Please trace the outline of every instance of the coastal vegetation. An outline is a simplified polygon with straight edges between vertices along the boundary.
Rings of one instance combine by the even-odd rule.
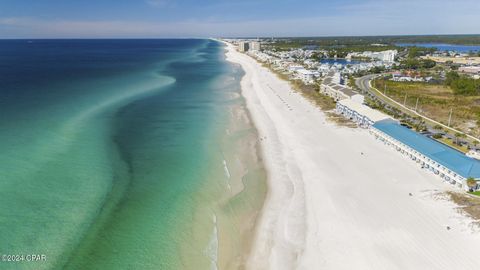
[[[384,72],[385,71],[385,67],[381,66],[376,66],[369,70],[369,73],[379,74]]]
[[[455,88],[457,85],[463,87],[464,83],[457,83],[456,81],[467,80],[454,76],[450,75],[453,79],[445,84],[437,83],[415,82],[398,82],[392,81],[387,78],[380,78],[374,81],[374,86],[378,89],[383,90],[386,95],[400,103],[405,105],[410,108],[415,109],[419,112],[446,125],[450,122],[450,126],[457,128],[475,136],[480,136],[479,126],[480,122],[480,94],[472,94],[465,95],[464,88]]]
[[[298,44],[302,46],[309,45],[325,46],[348,45],[363,45],[378,44],[387,45],[399,43],[442,43],[453,44],[476,45],[480,45],[480,35],[418,35],[413,36],[363,36],[341,37],[337,37],[333,36],[329,37],[306,37],[288,38],[278,39],[279,42],[289,43],[294,45]]]
[[[424,56],[432,53],[437,49],[433,48],[427,48],[421,47],[413,46],[408,48],[408,52],[406,58],[400,62],[400,66],[396,68],[407,69],[411,69],[415,70],[422,69],[428,69],[432,68],[436,66],[436,62],[432,60],[428,59],[419,59],[420,56]]]
[[[398,43],[441,43],[446,44],[469,45],[480,45],[480,35],[424,35],[422,36],[396,36],[386,37],[385,39],[391,42]]]
[[[292,88],[314,104],[323,111],[324,111],[328,118],[328,120],[334,122],[339,125],[353,128],[357,127],[355,123],[337,114],[332,112],[336,107],[336,103],[334,99],[319,92],[321,82],[317,82],[316,84],[306,84],[302,81],[293,79],[287,74],[274,70],[270,64],[262,63],[257,60],[258,63],[267,68],[273,73],[277,75],[281,79],[287,81],[291,84]]]
[[[291,84],[293,89],[299,92],[304,96],[315,103],[320,108],[325,111],[333,110],[335,107],[335,101],[330,97],[319,93],[320,83],[314,84],[306,84],[300,80],[296,80],[292,79],[289,75],[275,70],[268,64],[258,62],[263,66],[269,69],[281,79],[287,81]]]
[[[408,48],[408,58],[413,58],[428,55],[426,54],[430,54],[436,51],[436,49],[434,48],[428,48],[416,46],[413,46]]]
[[[465,45],[480,45],[480,35],[427,35],[425,36],[369,36],[347,37],[315,37],[287,38],[275,39],[268,43],[268,46],[276,50],[283,51],[298,48],[306,48],[323,49],[329,51],[329,57],[345,57],[348,52],[373,51],[378,51],[394,49],[401,51],[406,49],[396,44],[409,43],[439,43]],[[417,46],[408,48],[408,55],[410,58],[422,56],[435,51],[435,48],[426,48]],[[472,53],[478,55],[480,52]]]
[[[477,181],[472,177],[469,177],[466,181],[467,186],[469,187],[470,191],[473,191],[477,185]]]
[[[292,86],[298,91],[299,91],[305,96],[312,101],[323,110],[326,111],[333,110],[335,107],[335,101],[331,98],[325,95],[320,94],[319,91],[319,85],[307,85],[302,82],[303,81],[298,80],[294,80],[292,81],[291,82]]]
[[[480,80],[469,77],[463,75],[459,75],[456,71],[451,71],[446,74],[445,85],[449,86],[453,91],[454,94],[459,95],[472,96],[476,95],[480,95]]]
[[[427,69],[432,68],[436,66],[436,62],[432,60],[428,59],[407,58],[407,59],[401,61],[400,64],[400,68],[405,69],[414,69],[412,70]]]
[[[467,146],[459,143],[459,137],[461,136],[455,136],[452,140],[452,138],[445,137],[438,133],[437,132],[436,136],[431,136],[438,141],[451,147],[463,153],[467,153],[469,150]]]
[[[323,111],[324,111],[326,115],[328,120],[333,122],[338,125],[352,128],[356,128],[357,126],[354,122],[341,116],[336,113],[332,112],[336,108],[336,103],[334,99],[324,94],[320,93],[320,83],[312,85],[303,83],[301,80],[290,80],[283,76],[279,76],[283,79],[287,79],[291,84],[293,89],[297,91]]]
[[[446,192],[447,196],[455,203],[458,205],[460,210],[467,215],[471,217],[475,220],[477,225],[480,225],[480,196],[480,192],[472,192],[468,194],[462,193],[450,191]],[[470,196],[469,194],[475,195],[477,196]]]

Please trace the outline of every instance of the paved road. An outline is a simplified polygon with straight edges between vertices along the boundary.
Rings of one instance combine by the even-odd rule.
[[[361,89],[365,91],[372,92],[370,93],[375,94],[373,89],[371,89],[369,82],[378,75],[367,75],[357,79],[356,81],[356,85]]]
[[[357,79],[356,84],[361,90],[372,94],[382,101],[384,103],[396,107],[409,115],[418,116],[425,120],[426,123],[430,125],[429,129],[431,129],[431,126],[438,125],[455,133],[464,133],[460,131],[443,124],[421,114],[413,110],[394,100],[375,89],[370,86],[370,81],[379,75],[374,74],[372,75],[367,75]],[[470,135],[466,134],[469,138],[480,142],[479,139]]]

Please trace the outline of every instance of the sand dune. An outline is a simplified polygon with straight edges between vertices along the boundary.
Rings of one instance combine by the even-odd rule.
[[[435,199],[437,193],[451,188],[440,180],[374,139],[367,130],[339,127],[327,122],[323,113],[291,89],[289,85],[247,56],[237,52],[229,45],[226,59],[242,66],[246,73],[241,82],[242,91],[261,138],[263,154],[269,175],[269,191],[262,214],[257,226],[257,233],[248,264],[249,269],[403,269],[479,269],[478,254],[480,250],[480,233],[475,233],[470,220],[458,213],[453,203],[442,199]]]

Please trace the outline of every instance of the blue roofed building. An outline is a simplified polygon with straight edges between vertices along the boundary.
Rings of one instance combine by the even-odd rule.
[[[374,123],[370,131],[375,137],[387,145],[392,147],[417,163],[424,168],[439,176],[447,182],[467,190],[469,189],[466,183],[466,179],[471,177],[480,182],[480,160],[471,158],[460,152],[450,147],[402,126],[396,121],[388,119]],[[478,189],[480,185],[478,185],[473,189]]]

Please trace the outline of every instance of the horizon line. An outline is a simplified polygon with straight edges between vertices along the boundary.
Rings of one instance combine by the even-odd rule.
[[[394,34],[390,35],[386,34],[376,35],[329,35],[307,36],[239,36],[235,36],[201,37],[197,36],[171,37],[166,36],[164,37],[133,37],[135,36],[127,37],[0,37],[0,40],[82,40],[80,39],[87,40],[137,40],[170,39],[213,39],[211,38],[219,39],[250,39],[254,38],[265,39],[272,39],[270,38],[278,39],[301,38],[337,38],[360,37],[432,37],[437,36],[437,37],[460,36],[479,36],[480,38],[480,33],[474,33],[476,34],[468,33],[469,34],[464,33],[460,34]]]

